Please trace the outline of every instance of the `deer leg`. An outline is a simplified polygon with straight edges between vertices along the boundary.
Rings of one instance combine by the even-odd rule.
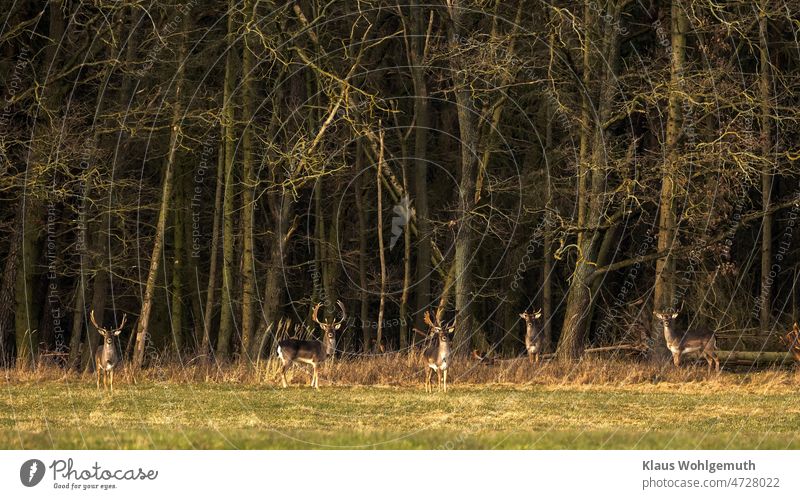
[[[96,386],[99,391],[100,388],[100,383],[101,369],[98,367],[96,367]]]
[[[528,355],[529,359],[529,363],[533,365],[534,363],[534,355],[529,350]]]
[[[444,391],[446,394],[447,390],[447,371],[446,368],[443,372],[443,385]]]
[[[282,385],[283,389],[288,387],[288,385],[286,377],[286,372],[290,366],[290,362],[284,361],[281,369]]]
[[[441,369],[439,369],[435,372],[437,372],[437,391],[441,391],[442,387],[441,385],[442,383],[442,376]]]
[[[678,352],[674,352],[673,355],[673,362],[675,366],[675,367],[679,368],[680,366],[680,353]]]
[[[113,394],[113,371],[112,369],[109,373],[110,379],[110,390]]]
[[[426,367],[426,372],[425,389],[426,393],[430,393],[431,391],[430,387],[432,374],[432,369],[428,367],[427,369]]]
[[[312,387],[318,390],[319,389],[318,382],[318,374],[317,365],[318,364],[314,363],[312,364],[313,370],[312,383]]]
[[[718,374],[720,371],[720,363],[719,358],[715,351],[710,351],[708,355],[709,359],[709,373],[712,367],[712,361],[715,365],[715,370]]]

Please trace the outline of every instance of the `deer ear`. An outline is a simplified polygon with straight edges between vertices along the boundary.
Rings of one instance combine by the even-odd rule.
[[[674,319],[678,317],[678,313],[672,313],[671,316],[672,319]]]
[[[526,314],[524,313],[520,313],[519,316],[524,319],[526,319]]]
[[[448,328],[448,333],[453,334],[455,330],[455,327],[452,327]]]
[[[342,325],[343,324],[338,323],[334,325],[334,329],[337,330],[341,329]]]
[[[115,331],[114,332],[114,336],[119,336],[121,334],[122,330],[123,329],[119,329]]]
[[[534,317],[537,319],[541,318],[542,317],[542,313],[541,312],[537,312]]]

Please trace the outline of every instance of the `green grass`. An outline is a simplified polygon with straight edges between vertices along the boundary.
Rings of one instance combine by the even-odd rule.
[[[570,448],[592,449],[733,448],[800,448],[800,394],[790,387],[759,387],[713,382],[642,384],[618,387],[585,385],[453,386],[449,394],[425,394],[420,387],[361,386],[357,387],[325,387],[319,392],[296,386],[284,391],[269,385],[221,383],[170,383],[148,382],[132,385],[118,382],[114,396],[102,395],[89,381],[59,381],[11,382],[0,387],[0,447],[7,449],[57,448],[150,449],[154,448],[243,449],[283,448],[476,449],[547,449]]]

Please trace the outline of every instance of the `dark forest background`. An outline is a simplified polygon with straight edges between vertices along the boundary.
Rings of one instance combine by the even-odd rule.
[[[307,323],[312,305],[323,300],[329,317],[341,299],[351,317],[338,348],[353,353],[404,350],[420,338],[425,309],[457,319],[456,346],[512,356],[523,352],[520,311],[543,308],[547,335],[558,359],[575,360],[587,347],[639,343],[657,353],[664,343],[652,320],[653,310],[682,309],[680,324],[714,327],[730,349],[778,349],[776,339],[796,318],[800,197],[797,164],[800,2],[694,0],[476,1],[355,1],[5,0],[0,31],[0,356],[7,367],[54,361],[74,369],[89,369],[99,337],[88,319],[90,309],[107,326],[129,317],[119,343],[136,367],[157,358],[243,360],[269,354],[277,336],[299,332],[285,325]]]

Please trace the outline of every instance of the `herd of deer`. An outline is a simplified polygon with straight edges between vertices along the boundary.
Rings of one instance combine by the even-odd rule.
[[[341,301],[336,302],[341,311],[341,318],[323,321],[319,320],[318,313],[323,303],[317,303],[312,312],[312,320],[318,324],[323,334],[321,341],[316,340],[284,339],[278,343],[277,354],[282,363],[281,373],[282,387],[288,387],[286,373],[295,361],[312,365],[311,387],[319,389],[318,366],[336,353],[336,337],[347,319],[345,307]],[[673,356],[674,365],[679,368],[682,355],[697,352],[707,360],[709,373],[714,369],[720,373],[720,362],[716,350],[716,336],[714,331],[700,328],[680,329],[674,325],[679,313],[672,310],[653,313],[661,322],[666,343]],[[444,326],[427,310],[424,315],[424,321],[429,328],[427,333],[418,332],[426,336],[427,344],[422,356],[425,372],[425,392],[433,392],[432,376],[435,371],[437,378],[437,389],[447,393],[447,373],[450,366],[452,355],[451,345],[455,330],[455,318]],[[122,323],[110,329],[99,326],[91,310],[90,317],[91,322],[104,339],[95,352],[95,361],[98,390],[102,376],[104,389],[113,390],[114,371],[121,361],[113,340],[120,335],[128,317],[123,315]],[[538,310],[519,314],[526,324],[525,345],[527,354],[531,363],[540,366],[545,343],[542,324],[542,311]],[[800,328],[796,322],[793,329],[780,338],[796,361],[800,364]],[[473,350],[473,357],[485,364],[494,364],[492,359]]]

